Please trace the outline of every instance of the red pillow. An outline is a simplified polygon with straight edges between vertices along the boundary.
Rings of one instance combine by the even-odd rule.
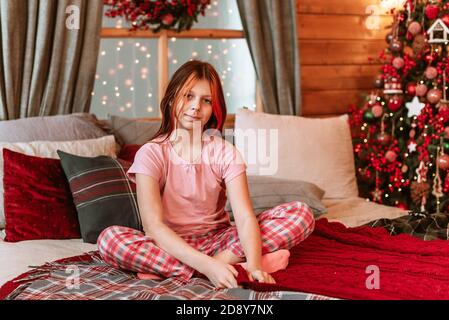
[[[42,158],[34,156],[29,156],[3,148],[4,164],[4,204],[6,225],[5,230],[6,236],[5,241],[12,242],[40,239],[62,239],[81,238],[76,208],[74,203],[69,185],[59,159]]]
[[[135,155],[137,152],[142,146],[143,145],[135,144],[126,144],[124,145],[123,145],[118,155],[118,158],[129,162],[133,164],[134,160]]]

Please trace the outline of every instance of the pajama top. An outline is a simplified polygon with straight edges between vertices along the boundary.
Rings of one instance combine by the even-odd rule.
[[[230,225],[229,214],[224,210],[227,198],[225,184],[246,171],[247,167],[240,153],[231,143],[216,135],[203,135],[203,144],[201,155],[198,160],[191,163],[179,156],[168,139],[161,143],[157,143],[153,140],[143,145],[136,154],[132,165],[126,173],[129,179],[136,183],[135,177],[136,173],[147,175],[156,179],[159,183],[163,208],[163,221],[180,236],[195,235],[201,235],[213,230]]]

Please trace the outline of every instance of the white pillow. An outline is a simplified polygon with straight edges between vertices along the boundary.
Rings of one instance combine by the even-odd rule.
[[[313,183],[325,191],[324,198],[340,198],[357,197],[358,193],[351,136],[347,115],[327,118],[308,118],[295,116],[275,115],[250,111],[246,109],[239,109],[236,114],[234,134],[235,144],[247,163],[247,175],[269,175],[275,177],[293,180],[301,180]]]
[[[5,228],[4,197],[4,192],[3,177],[4,173],[3,158],[3,148],[22,153],[27,155],[47,158],[60,159],[56,151],[61,150],[73,154],[81,156],[92,157],[103,155],[110,156],[116,159],[116,143],[113,135],[109,135],[101,138],[70,141],[44,141],[22,142],[11,143],[5,142],[0,142],[0,229]]]

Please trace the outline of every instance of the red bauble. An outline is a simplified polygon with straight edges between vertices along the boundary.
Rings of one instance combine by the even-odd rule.
[[[448,27],[449,25],[449,15],[448,14],[444,15],[444,16],[440,18]]]
[[[401,209],[404,210],[408,210],[407,204],[399,202],[400,203],[398,203],[395,205],[396,207]]]
[[[436,162],[439,169],[445,170],[449,169],[449,155],[445,154],[444,155],[440,155],[438,156]]]
[[[388,108],[392,111],[394,112],[400,109],[401,106],[403,101],[402,100],[402,99],[396,96],[394,96],[390,98],[388,102]]]
[[[406,91],[408,95],[413,96],[416,94],[416,84],[414,83],[409,83],[408,85],[407,83]]]
[[[173,15],[169,13],[165,15],[161,17],[161,19],[164,24],[167,25],[171,25],[173,23],[174,19]]]
[[[385,153],[385,157],[388,162],[394,162],[396,160],[397,156],[397,154],[393,151],[389,150]]]
[[[433,20],[437,18],[439,13],[439,8],[437,5],[433,5],[431,4],[432,5],[427,5],[425,9],[425,13],[426,17],[430,20]]]
[[[391,140],[391,136],[387,133],[383,132],[385,133],[379,133],[377,137],[378,141],[383,145],[387,145]]]

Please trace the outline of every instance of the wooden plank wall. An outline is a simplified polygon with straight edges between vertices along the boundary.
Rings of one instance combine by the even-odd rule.
[[[346,112],[350,104],[360,101],[361,94],[373,88],[373,81],[380,67],[377,61],[369,61],[368,57],[377,58],[380,51],[386,47],[385,37],[393,20],[391,15],[377,15],[379,29],[370,30],[366,25],[377,21],[373,20],[374,16],[369,13],[369,5],[380,5],[380,0],[296,0],[296,11],[299,39],[303,103],[303,116],[323,116],[341,114]]]

